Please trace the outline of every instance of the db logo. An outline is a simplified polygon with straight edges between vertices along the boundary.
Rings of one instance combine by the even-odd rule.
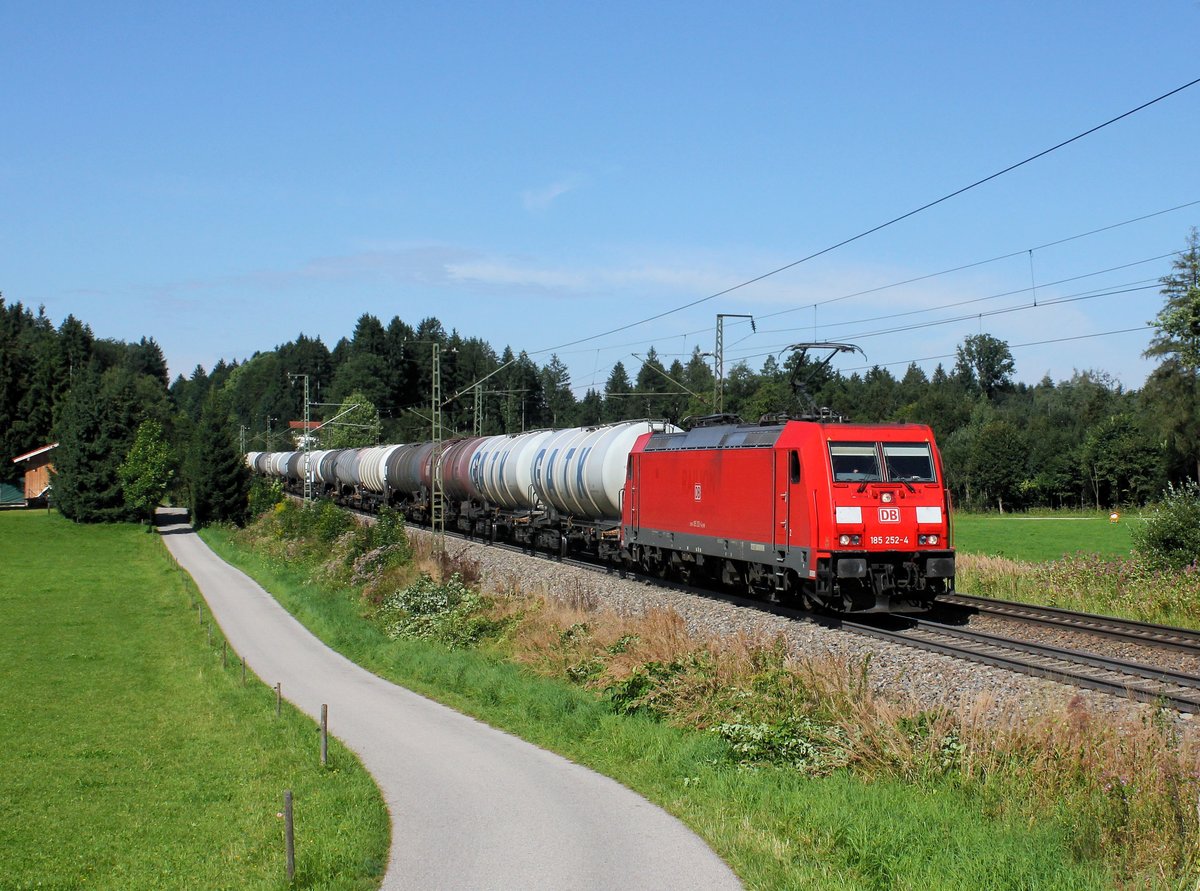
[[[898,507],[881,507],[878,511],[879,523],[897,523],[901,522],[900,511]]]

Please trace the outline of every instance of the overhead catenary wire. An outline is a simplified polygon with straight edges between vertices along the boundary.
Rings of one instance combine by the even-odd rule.
[[[761,313],[756,316],[760,321],[804,310],[825,306],[855,297],[869,295],[893,288],[916,283],[1017,257],[1027,253],[1043,250],[1140,222],[1166,214],[1200,205],[1200,198],[1189,202],[1094,229],[1025,249],[1013,251],[934,272],[846,294],[769,313]]]
[[[773,312],[756,314],[756,320],[762,321],[808,309],[813,309],[860,296],[864,296],[1017,257],[1032,251],[1043,250],[1200,205],[1200,199],[1190,201],[1078,233],[1028,248],[996,255],[987,259],[975,261],[819,301],[791,307]],[[647,340],[641,340],[565,352],[561,355],[595,352],[598,366],[599,354],[649,345]],[[860,320],[851,324],[919,313],[961,304],[950,304],[937,307]],[[1172,256],[1177,252],[1137,261],[1100,271],[1111,271]],[[669,336],[686,338],[709,332],[708,327]],[[799,328],[784,329],[763,329],[760,333],[800,330]],[[754,335],[748,334],[730,345],[734,346]],[[834,327],[844,323],[832,322],[821,327]],[[687,352],[663,354],[670,356],[683,356]],[[994,296],[1003,296],[1022,292],[1018,290]],[[1044,288],[1054,286],[1055,282],[1040,284]],[[1077,278],[1100,273],[1085,273]],[[974,298],[975,301],[990,298]],[[1063,279],[1059,283],[1071,280]]]
[[[907,212],[815,252],[712,294],[634,322],[629,323],[592,335],[533,352],[529,355],[538,355],[588,342],[646,324],[710,301],[756,283],[836,250],[941,204],[1074,143],[1200,83],[1200,77],[1186,83],[1037,153]]]
[[[916,315],[1031,292],[1036,293],[1037,284],[1032,286],[1015,289],[994,294],[920,309],[871,317],[863,319],[835,321],[823,324],[821,328],[833,328]],[[1177,256],[1177,251],[1170,252],[1094,271],[1067,277],[1050,282],[1044,282],[1039,286],[1044,289],[1114,272]],[[780,329],[764,329],[761,333],[768,334],[802,330],[808,326]]]
[[[1010,350],[1090,339],[1151,330],[1154,326],[1148,323],[1144,325],[1109,331],[1092,333],[1052,339],[1008,345]],[[951,353],[876,364],[870,366],[866,365],[845,369],[849,373],[860,371],[866,371],[876,367],[882,368],[904,366],[919,362],[936,361],[952,358],[957,358],[957,353]]]
[[[1153,325],[1148,323],[1144,325],[1109,331],[1091,333],[1047,340],[1013,344],[1007,344],[1010,350],[1090,339],[1153,330]],[[895,361],[856,366],[843,370],[851,374],[860,371],[866,371],[876,368],[886,368],[906,366],[917,363],[957,358],[957,353],[948,353],[944,354],[918,357]],[[584,385],[570,387],[573,392],[581,390],[595,389]],[[611,394],[615,395],[647,395],[645,394]],[[762,355],[776,355],[773,351]],[[600,392],[601,396],[608,395]]]
[[[1113,289],[1109,288],[1056,298],[1036,304],[1032,302],[1018,305],[923,322],[905,326],[846,334],[844,338],[857,340],[903,333],[967,321],[981,320],[985,318],[1033,309],[1060,305],[1105,297],[1114,296],[1153,289],[1159,286],[1156,281],[1151,284]],[[778,344],[763,352],[735,357],[741,362],[773,355],[781,348],[786,348],[787,344]]]

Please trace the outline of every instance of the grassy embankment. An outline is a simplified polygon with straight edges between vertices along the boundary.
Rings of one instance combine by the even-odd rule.
[[[1134,515],[1122,515],[1118,523],[1111,523],[1107,513],[1060,513],[1039,515],[958,514],[955,519],[955,544],[959,553],[956,587],[964,593],[1047,605],[1159,623],[1200,628],[1200,572],[1152,571],[1132,554],[1131,528],[1142,520]]]
[[[221,638],[215,628],[211,644],[194,607],[190,580],[172,564],[159,539],[135,525],[79,526],[43,511],[0,514],[0,750],[9,764],[0,774],[0,888],[238,889],[286,887],[281,796],[286,788],[294,791],[297,834],[297,888],[375,888],[387,856],[387,815],[373,782],[351,754],[331,740],[331,769],[320,769],[312,721],[287,707],[277,720],[273,692],[251,677],[244,688],[236,656],[222,669]]]
[[[477,596],[442,585],[399,596],[423,560],[389,568],[386,553],[324,512],[311,518],[309,537],[293,535],[302,525],[291,506],[240,535],[214,529],[204,534],[221,554],[257,578],[320,637],[373,671],[616,778],[677,814],[704,836],[752,888],[1102,888],[1115,882],[1166,887],[1188,884],[1194,871],[1196,776],[1187,772],[1192,755],[1159,723],[1129,726],[1094,720],[1082,706],[1033,726],[990,726],[982,720],[986,702],[953,712],[885,702],[870,693],[869,667],[790,657],[776,640],[695,638],[675,616],[618,617],[567,591],[539,595],[510,589],[505,596]]]

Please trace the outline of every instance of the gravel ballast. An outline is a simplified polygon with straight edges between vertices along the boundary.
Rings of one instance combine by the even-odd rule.
[[[448,537],[446,547],[451,554],[478,563],[485,590],[501,594],[517,589],[530,594],[540,594],[573,605],[588,604],[626,616],[639,616],[653,610],[674,610],[695,636],[727,636],[739,633],[767,638],[782,635],[796,658],[829,659],[851,666],[869,660],[868,682],[874,693],[897,703],[910,702],[924,708],[967,709],[996,723],[1061,714],[1082,704],[1092,713],[1133,718],[1144,717],[1153,707],[1127,699],[847,632],[692,593],[558,562],[550,558]],[[1180,727],[1192,732],[1192,715],[1177,715]],[[409,528],[413,538],[429,535],[423,530]]]

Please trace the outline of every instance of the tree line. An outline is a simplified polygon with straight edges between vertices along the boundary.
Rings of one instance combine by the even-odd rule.
[[[60,444],[53,457],[52,499],[63,515],[85,522],[147,518],[168,493],[179,503],[190,505],[196,522],[239,519],[245,514],[248,476],[234,437],[227,397],[218,388],[206,394],[193,413],[182,411],[170,391],[168,369],[161,349],[154,339],[143,337],[136,343],[96,338],[88,325],[71,315],[56,327],[40,308],[35,312],[19,302],[9,304],[0,294],[0,481],[14,481],[20,470],[12,458],[55,441]]]
[[[714,372],[697,346],[689,357],[664,363],[654,347],[632,361],[614,363],[603,385],[575,394],[567,367],[556,354],[540,366],[527,353],[448,330],[433,316],[410,325],[397,316],[386,324],[370,313],[360,316],[352,333],[330,347],[306,334],[241,362],[221,360],[167,383],[165,362],[153,338],[132,345],[96,339],[73,315],[56,328],[43,315],[0,300],[0,456],[11,469],[11,456],[48,441],[52,430],[60,431],[60,462],[68,462],[67,444],[90,469],[84,487],[96,490],[91,499],[118,513],[119,476],[99,468],[125,459],[143,420],[154,419],[180,459],[176,491],[191,504],[222,487],[213,472],[240,474],[214,453],[293,448],[288,422],[304,418],[303,379],[307,377],[312,417],[339,418],[321,431],[322,444],[333,447],[429,439],[436,344],[446,435],[493,434],[541,428],[599,424],[634,418],[663,418],[679,425],[714,412]],[[749,421],[810,414],[820,407],[856,422],[920,422],[932,426],[942,452],[949,484],[960,507],[1007,510],[1031,507],[1101,508],[1151,502],[1171,483],[1200,475],[1200,239],[1195,231],[1162,280],[1163,302],[1146,355],[1160,361],[1142,388],[1128,391],[1101,369],[1078,370],[1066,381],[1015,382],[1016,365],[1007,343],[984,333],[964,338],[950,367],[939,364],[929,376],[913,362],[900,376],[878,365],[861,374],[832,371],[817,350],[767,357],[757,371],[744,362],[732,366],[723,384],[722,411]]]

